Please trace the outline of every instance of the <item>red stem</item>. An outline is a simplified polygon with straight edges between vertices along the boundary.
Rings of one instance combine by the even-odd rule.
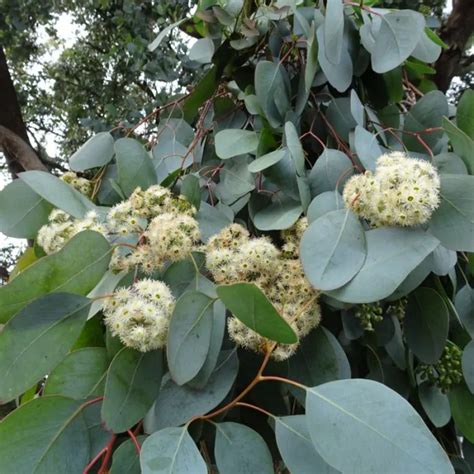
[[[89,464],[84,468],[83,473],[84,474],[88,474],[90,470],[95,464],[103,455],[106,451],[106,448],[100,450],[98,454],[91,460]]]
[[[138,440],[135,435],[131,430],[127,430],[127,432],[131,439],[134,444],[137,451],[138,455],[140,455],[141,449],[141,447]]]
[[[98,471],[98,474],[105,474],[106,472],[107,466],[112,455],[112,449],[116,439],[116,435],[114,434],[105,448],[104,447],[105,454],[104,458],[100,467]]]

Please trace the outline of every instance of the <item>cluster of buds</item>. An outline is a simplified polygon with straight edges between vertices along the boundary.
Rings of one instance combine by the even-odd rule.
[[[403,321],[405,316],[407,303],[408,303],[408,298],[404,297],[391,303],[386,309],[387,314],[392,315],[397,318],[400,322]]]
[[[264,293],[279,313],[291,326],[299,338],[306,336],[320,321],[320,309],[318,303],[318,292],[313,289],[305,277],[299,258],[290,258],[295,254],[282,252],[266,237],[250,238],[248,231],[239,224],[232,224],[210,239],[206,247],[206,266],[217,283],[228,284],[243,282],[253,283]],[[270,342],[246,326],[235,317],[231,317],[228,322],[229,336],[240,346],[258,352],[264,352]],[[299,345],[297,344],[277,344],[271,356],[276,360],[283,360],[293,355]],[[291,244],[295,230],[287,233]],[[299,228],[304,227],[303,223],[296,223]]]
[[[382,321],[383,319],[383,310],[381,305],[378,301],[377,303],[362,304],[358,306],[355,312],[355,317],[359,319],[360,324],[363,329],[370,332],[374,331],[374,325]]]
[[[413,226],[426,223],[439,205],[439,196],[440,180],[437,171],[429,162],[417,159],[409,158],[404,154],[399,152],[383,155],[377,160],[375,174],[369,171],[352,177],[345,185],[343,193],[343,199],[347,207],[353,210],[356,214],[365,219],[374,227],[387,226]]]
[[[92,196],[93,188],[93,182],[83,177],[79,177],[76,173],[72,172],[66,172],[59,178],[68,184],[81,193],[88,197]]]
[[[461,365],[462,363],[462,351],[459,347],[452,343],[448,342],[444,349],[440,358],[434,365],[422,364],[417,367],[417,372],[419,373],[421,380],[437,386],[443,393],[448,393],[451,387],[460,383],[463,377]]]
[[[105,322],[113,336],[117,336],[125,346],[144,352],[161,348],[166,345],[169,323],[175,304],[175,300],[166,284],[160,281],[148,279],[144,279],[134,283],[131,287],[118,289],[105,303],[103,309],[105,317]]]

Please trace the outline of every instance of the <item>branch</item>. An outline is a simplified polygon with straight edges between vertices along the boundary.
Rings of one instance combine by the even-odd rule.
[[[24,170],[37,170],[48,171],[47,167],[42,162],[29,144],[13,132],[0,124],[0,148],[10,160],[12,160],[19,164]]]
[[[452,79],[456,74],[465,48],[470,37],[474,30],[474,0],[454,0],[452,12],[445,24],[441,28],[439,33],[442,40],[448,44],[449,48],[444,50],[435,65],[436,72],[435,81],[438,87],[441,91],[446,92],[450,85]]]
[[[146,93],[148,97],[154,100],[155,99],[155,95],[146,82],[146,81],[140,82],[142,81],[135,81],[135,83],[140,89]]]
[[[48,171],[46,167],[39,158],[31,147],[19,104],[17,94],[10,73],[3,49],[0,44],[0,104],[3,104],[0,108],[0,148],[3,152],[10,172],[14,179],[19,172],[25,170],[41,170]]]

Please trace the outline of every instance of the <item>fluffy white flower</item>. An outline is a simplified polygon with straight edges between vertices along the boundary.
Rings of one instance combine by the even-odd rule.
[[[108,299],[104,305],[105,322],[113,335],[119,337],[123,344],[139,351],[144,352],[164,347],[166,343],[170,320],[175,304],[175,300],[165,283],[155,280],[145,279],[137,282],[131,287],[117,290],[112,297]]]
[[[89,197],[92,195],[93,189],[93,183],[89,180],[85,178],[79,177],[76,173],[72,172],[66,172],[59,178],[68,184],[81,193]]]
[[[199,224],[194,218],[185,214],[165,213],[152,219],[147,230],[144,235],[148,242],[152,258],[156,268],[160,268],[167,262],[174,262],[185,258],[195,249],[196,245],[200,238]]]
[[[74,219],[69,215],[63,211],[56,209],[51,212],[48,219],[49,223],[41,227],[37,236],[37,241],[47,254],[53,253],[61,249],[73,236],[82,231],[87,230],[93,230],[98,232],[105,233],[105,226],[99,222],[98,215],[93,211],[88,212],[83,219]]]
[[[408,157],[402,153],[396,152],[380,156],[376,164],[376,170],[374,174],[369,171],[362,175],[353,176],[345,185],[343,196],[346,206],[351,209],[361,217],[369,221],[373,227],[388,226],[413,226],[426,223],[439,205],[439,191],[440,183],[439,176],[435,168],[428,162]]]
[[[306,279],[299,258],[292,258],[294,252],[282,252],[265,237],[251,239],[246,229],[237,224],[232,224],[210,239],[206,247],[206,265],[216,282],[230,284],[243,281],[255,284],[268,297],[279,313],[292,327],[300,339],[320,323],[320,311],[318,303],[318,292],[314,290]],[[240,346],[258,352],[264,352],[271,342],[250,329],[236,318],[232,316],[228,322],[229,336]],[[293,355],[299,344],[290,345],[278,344],[272,353],[272,357],[277,360],[283,360]],[[303,220],[299,225],[299,232],[304,232],[305,223]],[[296,237],[291,235],[291,238],[296,245]]]
[[[282,231],[281,236],[284,242],[282,249],[285,255],[289,258],[299,258],[299,252],[300,242],[304,232],[308,226],[308,220],[306,217],[302,217],[291,227]]]

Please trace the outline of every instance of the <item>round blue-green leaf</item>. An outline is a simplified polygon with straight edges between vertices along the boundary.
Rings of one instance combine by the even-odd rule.
[[[412,56],[417,59],[426,63],[434,63],[438,58],[440,54],[442,49],[440,45],[431,40],[425,32],[421,37],[416,46],[414,51],[412,52]]]
[[[193,45],[189,51],[189,59],[197,62],[203,64],[210,63],[215,50],[214,44],[211,38],[206,37],[196,41]]]
[[[199,389],[205,387],[216,366],[223,342],[226,324],[226,309],[222,301],[216,300],[213,304],[213,320],[208,354],[202,367],[196,376],[188,382],[188,385],[194,388]],[[214,284],[207,280],[213,286],[212,291],[214,293],[212,297],[217,297]],[[204,280],[206,278],[201,275]]]
[[[44,199],[56,207],[76,218],[83,218],[87,212],[92,210],[96,210],[96,206],[85,196],[71,186],[55,176],[47,172],[34,170],[19,173],[18,177],[25,183],[35,192]]]
[[[352,89],[350,95],[350,106],[351,114],[359,127],[364,127],[365,121],[365,114],[364,107],[355,89]]]
[[[445,94],[438,90],[429,92],[420,99],[409,111],[405,116],[404,129],[409,132],[420,132],[428,128],[441,128],[443,117],[449,115],[448,103]],[[441,129],[431,133],[423,135],[423,139],[428,147],[436,152],[439,150],[438,143],[442,140],[444,133]],[[426,153],[426,148],[412,134],[403,134],[403,140],[408,149],[415,152]]]
[[[334,88],[340,92],[344,92],[350,85],[352,81],[353,69],[352,60],[348,50],[347,43],[343,41],[339,63],[334,64],[328,60],[328,53],[326,53],[326,48],[324,40],[326,33],[327,24],[323,23],[318,28],[316,33],[318,46],[317,57],[318,55],[318,62],[327,80]]]
[[[313,446],[308,429],[305,415],[296,415],[294,416],[287,416],[279,418],[275,418],[275,434],[277,445],[283,460],[290,472],[300,474],[336,474],[339,472],[326,463]]]
[[[454,151],[463,161],[467,169],[471,175],[474,174],[474,140],[445,117],[444,116],[442,121],[443,127],[448,136]]]
[[[92,231],[83,231],[72,238],[63,249],[53,254],[40,259],[17,275],[9,284],[0,287],[0,323],[6,322],[9,318],[26,305],[42,295],[54,292],[63,292],[86,295],[95,287],[107,270],[112,250],[106,239],[99,233]]]
[[[299,382],[307,386],[316,386],[331,381],[341,379],[347,379],[351,377],[351,371],[348,359],[343,349],[334,335],[323,327],[319,327],[303,339],[295,355],[289,359],[289,370],[290,378]]]
[[[143,418],[152,405],[159,392],[163,368],[163,357],[162,352],[158,350],[142,353],[124,346],[115,356],[108,370],[105,390],[101,413],[102,419],[108,429],[116,433],[125,432]]]
[[[458,291],[455,297],[455,304],[456,310],[466,331],[470,334],[471,338],[474,339],[474,288],[472,288],[467,284]]]
[[[467,175],[468,173],[466,166],[462,159],[454,153],[450,152],[444,152],[446,153],[441,153],[433,157],[433,163],[437,169],[439,174],[456,174]]]
[[[366,130],[358,124],[355,129],[354,144],[359,160],[366,170],[375,171],[377,159],[383,154],[382,150],[379,145],[376,136]]]
[[[456,265],[457,261],[457,253],[444,247],[441,243],[432,253],[430,256],[431,268],[432,272],[440,276],[446,276],[452,268]]]
[[[394,333],[392,338],[389,342],[385,344],[385,348],[388,354],[392,360],[400,370],[406,370],[406,365],[405,348],[400,322],[396,317],[392,315],[392,320],[394,327]]]
[[[337,150],[331,149],[326,149],[318,158],[309,175],[309,179],[312,195],[317,195],[327,191],[342,189],[345,182],[353,173],[353,165],[347,155]]]
[[[449,398],[452,416],[459,431],[472,443],[474,443],[474,394],[472,394],[464,384],[459,384],[452,388],[449,393]]]
[[[314,287],[323,290],[331,290],[341,287],[355,276],[364,263],[366,257],[365,234],[359,219],[349,210],[338,210],[327,213],[312,223],[305,232],[301,241],[300,257],[307,278]]]
[[[271,126],[275,128],[281,125],[287,112],[291,108],[290,95],[291,89],[288,75],[283,65],[276,62],[262,60],[257,62],[255,70],[255,90],[258,101],[265,115]]]
[[[196,291],[190,291],[183,294],[177,301],[170,323],[167,344],[167,357],[169,369],[173,379],[178,385],[182,385],[195,377],[203,366],[209,353],[213,320],[213,299],[203,293]]]
[[[89,397],[102,395],[108,366],[108,359],[105,348],[101,347],[86,347],[69,353],[51,373],[48,378],[44,390],[44,395],[60,395],[69,397],[73,399],[80,399]]]
[[[431,218],[429,230],[432,234],[438,238],[445,247],[452,250],[474,252],[474,176],[456,175],[440,175],[441,185],[440,189],[441,201],[440,205]]]
[[[195,216],[196,220],[198,221],[201,233],[201,238],[205,243],[211,237],[216,234],[222,229],[230,224],[232,220],[218,208],[202,201],[198,212]]]
[[[334,129],[337,134],[345,141],[349,142],[350,136],[357,124],[357,123],[352,114],[351,109],[351,101],[349,97],[338,97],[330,101],[326,113],[326,118],[329,123]]]
[[[81,474],[90,459],[90,448],[89,437],[86,424],[81,410],[80,403],[65,397],[53,396],[37,398],[27,403],[11,413],[0,423],[0,470],[5,473],[26,474],[48,474],[65,472],[72,474]]]
[[[128,439],[119,446],[114,452],[112,460],[111,474],[141,474],[140,463],[140,459],[135,445],[131,439]],[[146,440],[147,436],[138,436],[137,440],[140,445]]]
[[[471,89],[466,89],[463,93],[457,107],[456,114],[456,122],[458,127],[466,134],[472,139],[474,139],[474,119],[472,111],[474,110],[474,91]]]
[[[75,171],[81,172],[93,168],[103,166],[110,162],[114,154],[114,140],[110,133],[106,132],[100,132],[93,136],[85,143],[70,157],[69,162],[70,168]]]
[[[214,452],[217,466],[220,474],[248,474],[252,473],[267,474],[274,474],[272,457],[268,448],[263,438],[256,432],[247,426],[232,422],[216,423],[216,436]]]
[[[316,196],[311,202],[308,208],[307,213],[307,217],[310,224],[320,217],[330,212],[335,210],[344,209],[344,203],[340,194],[336,191],[327,191]]]
[[[140,464],[142,474],[207,474],[208,470],[205,462],[202,457],[193,440],[189,434],[186,427],[178,428],[170,427],[157,432],[148,437],[143,444],[140,456]]]
[[[432,254],[427,257],[413,270],[410,273],[392,294],[388,297],[388,301],[392,301],[397,300],[407,295],[419,287],[431,272],[433,268],[432,261]]]
[[[228,160],[221,169],[220,172],[219,183],[216,185],[215,192],[222,204],[231,205],[237,201],[240,198],[252,191],[255,187],[255,180],[248,168],[249,164],[249,155],[243,155]]]
[[[470,391],[474,394],[474,341],[470,341],[464,348],[462,356],[462,368],[464,379]]]
[[[257,135],[254,131],[235,129],[227,129],[216,133],[215,140],[216,153],[219,158],[224,159],[232,158],[232,157],[249,153],[254,153],[257,149],[259,140]]]
[[[264,231],[277,230],[282,230],[291,227],[299,218],[303,211],[301,203],[285,197],[277,196],[271,204],[258,211],[253,218],[254,223],[257,228]]]
[[[339,0],[328,0],[326,5],[325,28],[324,34],[326,58],[332,63],[336,65],[340,62],[343,45],[344,19],[343,2]]]
[[[373,51],[371,51],[372,67],[375,72],[380,73],[384,73],[389,71],[400,65],[415,49],[424,31],[425,21],[423,15],[417,12],[408,10],[403,10],[388,13],[379,17],[381,24],[379,29],[374,39],[375,43]]]
[[[304,151],[301,142],[299,138],[298,132],[295,126],[292,122],[286,122],[284,127],[285,133],[284,133],[286,145],[289,153],[289,155],[294,164],[294,167],[298,176],[305,176],[305,160]]]
[[[0,403],[4,403],[13,399],[21,394],[47,374],[63,359],[78,337],[86,321],[90,304],[90,300],[82,296],[64,293],[55,293],[41,297],[24,308],[8,322],[0,333],[0,344],[2,356],[0,360],[0,371],[2,379],[0,386]]]
[[[362,267],[354,278],[342,288],[328,292],[329,296],[343,302],[354,303],[366,303],[378,301],[391,295],[412,271],[439,245],[439,241],[429,234],[421,230],[416,229],[382,228],[366,231],[367,256]]]
[[[0,232],[10,237],[34,239],[38,231],[47,221],[53,206],[34,191],[21,180],[16,179],[3,188],[0,194]]]
[[[253,173],[256,173],[268,168],[279,162],[288,152],[287,148],[283,148],[271,152],[259,157],[248,165],[248,170]]]
[[[161,279],[169,286],[175,298],[180,297],[185,292],[187,288],[191,288],[194,284],[195,287],[199,277],[198,272],[203,266],[205,261],[203,253],[193,253],[194,263],[191,258],[184,259],[173,263],[169,266],[163,274]],[[198,271],[196,269],[197,266]]]
[[[342,472],[368,472],[394,474],[405,472],[449,474],[454,473],[448,457],[412,406],[393,390],[378,382],[361,379],[352,379],[326,383],[320,386],[308,389],[306,401],[307,419],[308,428],[315,448],[327,463]]]
[[[414,354],[423,362],[427,364],[433,364],[437,362],[441,355],[445,346],[448,334],[449,324],[449,316],[448,309],[442,297],[434,289],[422,287],[411,293],[407,304],[404,328],[405,335],[408,345]]]
[[[82,411],[88,431],[90,443],[90,455],[89,460],[95,457],[100,451],[106,447],[112,436],[110,432],[105,429],[101,420],[100,413],[102,404],[101,400],[83,407]]]
[[[145,419],[144,426],[146,432],[151,433],[170,426],[180,426],[196,416],[204,415],[220,404],[229,393],[237,376],[239,365],[236,351],[221,351],[217,365],[204,387],[197,389],[188,384],[180,386],[174,383],[170,377],[164,379],[158,398]]]
[[[115,142],[114,146],[118,171],[118,184],[127,197],[139,186],[144,190],[157,183],[156,173],[151,159],[141,143],[135,139],[127,138],[121,138]]]
[[[437,387],[428,383],[422,383],[418,389],[418,396],[423,407],[431,422],[437,427],[445,426],[451,418],[451,412],[448,397]]]
[[[295,333],[291,327],[279,314],[272,304],[256,285],[248,283],[237,283],[235,284],[218,286],[216,291],[218,296],[222,301],[228,310],[243,323],[248,327],[262,336],[277,342],[288,344],[296,343],[298,339]]]

